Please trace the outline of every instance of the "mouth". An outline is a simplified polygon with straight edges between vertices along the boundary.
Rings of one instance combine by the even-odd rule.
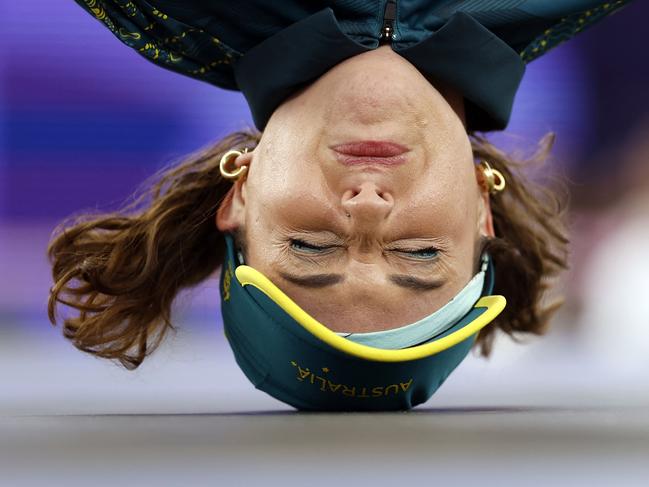
[[[330,148],[335,151],[338,161],[345,165],[378,165],[389,166],[402,164],[406,162],[406,158],[403,154],[409,151],[409,149],[397,143],[386,141],[377,141],[370,140],[366,141],[356,141],[337,145]]]
[[[387,157],[363,157],[340,155],[336,155],[338,161],[347,166],[360,165],[369,165],[392,166],[400,165],[405,163],[407,159],[403,156]]]

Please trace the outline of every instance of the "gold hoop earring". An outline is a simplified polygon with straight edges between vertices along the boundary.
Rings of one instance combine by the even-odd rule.
[[[243,151],[235,150],[230,150],[223,155],[220,161],[219,167],[221,175],[226,179],[231,180],[236,180],[244,175],[248,168],[247,166],[242,166],[234,170],[230,170],[226,167],[230,163],[231,156],[237,157],[248,152],[248,148],[244,148]]]
[[[483,173],[488,190],[491,195],[495,194],[503,191],[506,185],[506,181],[504,177],[501,172],[491,167],[488,163],[489,162],[482,160],[479,165]]]

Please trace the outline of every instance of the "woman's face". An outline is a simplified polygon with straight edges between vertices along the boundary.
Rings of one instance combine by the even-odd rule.
[[[307,312],[334,331],[359,332],[384,330],[412,323],[440,308],[464,287],[475,273],[480,236],[493,234],[487,196],[481,189],[476,175],[470,143],[464,127],[462,97],[448,89],[443,95],[412,65],[386,45],[344,61],[278,107],[270,119],[255,151],[238,157],[234,164],[249,166],[247,178],[237,182],[217,213],[217,226],[223,231],[242,231],[246,242],[246,263],[263,273]],[[405,147],[407,151],[392,159],[365,161],[343,156],[332,147],[357,141],[389,141]]]

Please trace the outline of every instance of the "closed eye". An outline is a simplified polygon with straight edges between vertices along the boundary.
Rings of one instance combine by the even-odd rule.
[[[399,253],[405,254],[409,257],[421,260],[432,260],[438,257],[439,251],[436,247],[429,247],[421,249],[391,249]]]
[[[321,254],[326,253],[337,246],[333,245],[319,245],[311,243],[298,239],[290,239],[290,247],[298,252],[310,254]]]
[[[323,255],[328,253],[340,246],[331,244],[327,245],[324,245],[307,242],[301,239],[290,239],[290,247],[294,250],[299,253],[314,255]],[[390,251],[403,254],[409,258],[413,258],[419,260],[429,261],[438,257],[439,251],[436,247],[427,247],[426,248],[416,249],[397,248],[389,249]]]

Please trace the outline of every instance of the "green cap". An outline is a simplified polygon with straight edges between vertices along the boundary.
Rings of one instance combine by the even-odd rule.
[[[325,411],[373,411],[406,410],[426,401],[467,355],[481,329],[492,321],[504,309],[505,297],[488,295],[493,288],[493,265],[489,264],[481,297],[470,311],[443,333],[420,345],[398,350],[380,349],[352,342],[330,330],[309,315],[261,273],[253,268],[239,263],[233,237],[226,234],[226,256],[221,275],[222,313],[225,333],[238,364],[255,387],[300,410]]]

